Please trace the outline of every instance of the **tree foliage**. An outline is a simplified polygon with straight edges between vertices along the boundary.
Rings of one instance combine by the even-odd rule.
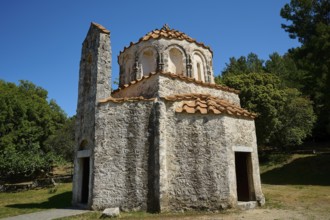
[[[251,111],[255,112],[259,115],[256,119],[256,128],[258,143],[260,145],[270,145],[282,148],[302,144],[303,140],[310,134],[315,120],[315,115],[313,111],[312,104],[310,100],[301,96],[301,93],[296,89],[292,89],[282,86],[280,78],[272,74],[262,73],[250,73],[248,74],[242,74],[238,75],[234,74],[228,74],[222,78],[224,85],[232,87],[241,91],[240,95],[242,107],[246,108]]]
[[[329,139],[330,135],[330,65],[330,0],[291,0],[289,4],[285,4],[281,11],[281,16],[287,20],[288,24],[282,24],[283,29],[288,32],[290,37],[295,39],[297,38],[302,45],[299,47],[289,50],[289,54],[294,60],[297,66],[306,73],[303,81],[302,92],[306,95],[310,96],[314,103],[314,108],[318,117],[317,126],[313,135]]]
[[[64,125],[53,134],[49,136],[45,143],[45,147],[48,151],[60,156],[67,161],[72,162],[73,162],[73,157],[75,141],[75,123],[76,117],[71,117],[66,121]]]
[[[282,17],[291,22],[290,24],[282,24],[282,28],[287,32],[288,32],[290,37],[294,39],[297,38],[303,45],[312,41],[314,37],[318,37],[320,33],[320,29],[328,29],[324,26],[328,26],[330,22],[330,2],[327,0],[291,0],[289,4],[285,4],[280,13]]]
[[[249,53],[247,57],[243,56],[242,56],[237,59],[235,57],[231,57],[230,59],[230,63],[226,64],[226,68],[225,69],[222,73],[222,75],[231,74],[244,74],[256,72],[264,72],[263,64],[264,62],[263,60],[259,59],[257,55],[253,53]]]
[[[303,88],[305,80],[308,77],[306,71],[299,69],[296,64],[294,59],[289,55],[291,54],[286,54],[282,56],[275,52],[269,56],[269,61],[268,59],[265,63],[265,72],[274,74],[275,75],[279,77],[281,81],[281,84],[285,87],[295,88],[299,90]]]
[[[27,81],[20,81],[18,86],[13,83],[8,83],[1,80],[0,83],[0,174],[2,178],[25,178],[32,177],[39,174],[40,172],[49,170],[51,163],[56,157],[52,152],[45,148],[45,143],[49,136],[53,134],[62,127],[66,120],[66,116],[62,109],[58,106],[54,100],[47,101],[47,91]]]
[[[314,111],[317,117],[317,121],[313,129],[313,138],[317,140],[330,139],[330,51],[330,0],[291,0],[290,3],[284,5],[280,13],[287,22],[281,26],[285,31],[289,33],[290,38],[297,39],[302,45],[292,49],[282,56],[276,53],[270,55],[270,59],[265,62],[258,60],[255,54],[250,54],[246,57],[242,56],[238,59],[234,58],[230,58],[230,62],[226,67],[222,74],[224,78],[228,74],[233,75],[255,73],[262,73],[264,72],[273,74],[279,77],[283,88],[288,87],[298,89],[304,97],[308,97],[312,101]],[[215,82],[221,83],[222,79],[218,77]]]

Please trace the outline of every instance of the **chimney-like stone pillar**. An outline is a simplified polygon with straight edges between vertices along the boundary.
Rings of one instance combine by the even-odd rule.
[[[76,121],[76,130],[75,137],[76,143],[74,165],[75,164],[73,182],[73,205],[82,205],[88,208],[92,205],[91,197],[92,181],[93,153],[96,143],[95,135],[96,127],[95,123],[97,115],[97,110],[96,106],[99,100],[107,97],[111,95],[111,86],[110,82],[111,76],[111,58],[110,31],[100,25],[92,22],[82,46],[82,50],[79,74],[78,97]],[[88,159],[89,170],[83,170],[87,169],[85,164]],[[85,175],[89,175],[88,181],[87,183]],[[84,192],[85,188],[89,192]]]

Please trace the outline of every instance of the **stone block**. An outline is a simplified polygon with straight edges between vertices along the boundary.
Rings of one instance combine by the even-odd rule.
[[[120,213],[119,207],[114,207],[116,208],[106,208],[102,213],[102,214],[101,218],[105,218],[108,217],[112,218],[119,217]]]

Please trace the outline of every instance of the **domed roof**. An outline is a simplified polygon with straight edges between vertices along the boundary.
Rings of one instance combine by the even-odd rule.
[[[169,27],[166,23],[160,30],[156,29],[148,33],[144,36],[139,39],[138,42],[134,43],[132,41],[127,49],[126,46],[122,52],[134,45],[139,43],[143,41],[147,41],[151,39],[159,39],[161,38],[170,39],[185,40],[191,43],[195,43],[197,45],[209,50],[212,54],[213,52],[209,46],[207,46],[203,43],[198,42],[194,39],[184,33],[177,30],[171,29]]]

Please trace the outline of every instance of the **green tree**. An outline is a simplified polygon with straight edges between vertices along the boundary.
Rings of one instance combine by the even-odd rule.
[[[311,134],[316,118],[315,114],[313,110],[312,103],[309,99],[303,97],[301,93],[296,89],[292,89],[288,88],[284,90],[284,106],[282,110],[279,115],[279,120],[281,123],[275,137],[277,143],[282,146],[287,146],[298,145],[302,144],[304,139]]]
[[[247,57],[243,56],[242,56],[237,59],[233,57],[230,58],[230,61],[228,65],[226,62],[226,67],[222,73],[222,75],[231,74],[244,74],[258,72],[264,72],[264,68],[263,65],[264,61],[260,59],[259,59],[257,55],[253,53],[249,53]]]
[[[73,157],[75,142],[75,122],[76,118],[75,116],[68,119],[63,126],[51,135],[48,138],[45,143],[45,147],[48,151],[60,156],[64,159],[69,162],[73,162]]]
[[[285,87],[298,88],[296,89],[301,90],[303,87],[307,77],[308,77],[307,73],[303,70],[298,68],[294,60],[289,53],[282,56],[275,52],[269,56],[269,61],[268,59],[265,63],[265,68],[266,72],[271,73],[277,76],[281,79],[282,85]]]
[[[240,96],[242,107],[246,108],[251,111],[255,112],[259,115],[256,119],[256,128],[258,143],[260,145],[270,145],[281,148],[285,148],[290,146],[299,145],[311,132],[315,119],[315,115],[313,111],[311,101],[306,98],[302,97],[300,92],[296,89],[283,88],[280,78],[272,74],[262,73],[251,73],[238,75],[232,74],[228,74],[222,78],[224,84],[230,87],[232,87],[241,91]]]
[[[45,147],[45,142],[49,136],[62,127],[66,120],[66,116],[54,100],[47,102],[47,91],[27,81],[21,81],[17,87],[14,83],[8,83],[4,81],[0,80],[0,176],[3,178],[28,178],[37,175],[41,172],[45,172],[49,169],[51,164],[49,162],[55,160],[55,155],[51,152],[47,151]]]
[[[314,103],[314,108],[318,117],[317,126],[313,135],[325,138],[330,136],[330,67],[330,4],[329,0],[291,0],[289,4],[285,4],[281,11],[281,16],[288,21],[286,24],[282,24],[283,29],[288,32],[290,37],[294,39],[298,39],[302,45],[297,48],[289,50],[289,54],[293,57],[298,67],[299,68],[307,72],[307,76],[304,81],[302,90],[304,94],[310,96]]]

